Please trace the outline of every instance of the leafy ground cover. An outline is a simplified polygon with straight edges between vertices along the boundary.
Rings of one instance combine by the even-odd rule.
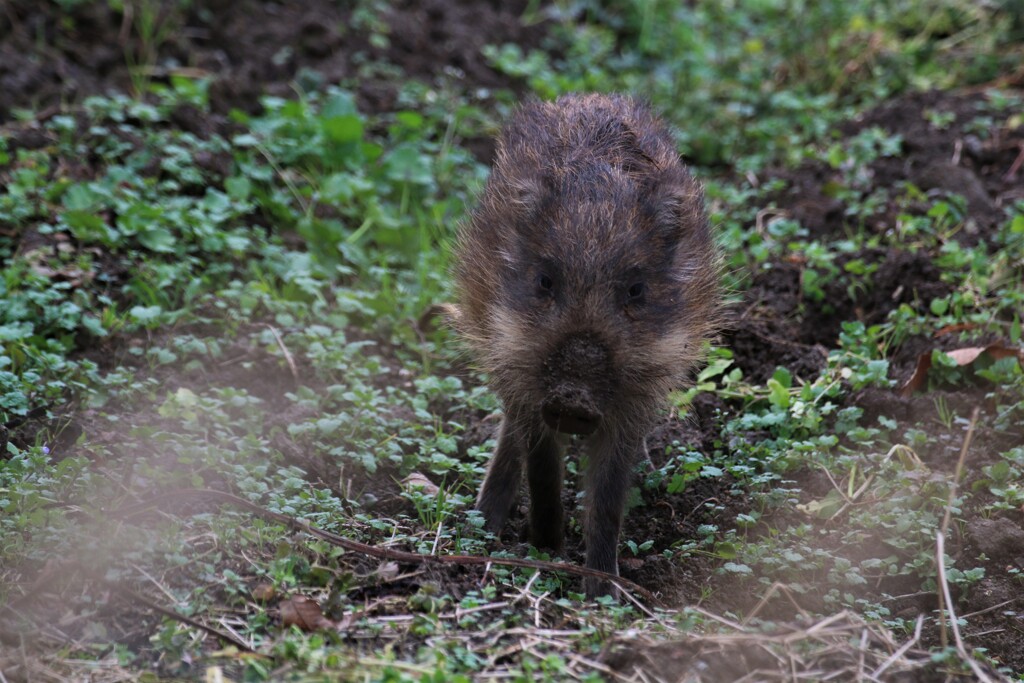
[[[1020,318],[1024,317],[1024,105],[1020,9],[947,1],[924,10],[910,4],[593,2],[514,5],[464,2],[23,2],[15,0],[0,17],[0,486],[0,674],[8,680],[187,678],[407,680],[621,678],[672,680],[803,679],[996,680],[1024,677],[1024,382]],[[677,126],[680,150],[703,179],[728,265],[732,320],[691,389],[679,392],[649,442],[654,469],[638,473],[619,553],[629,598],[618,604],[582,602],[579,577],[522,542],[522,514],[498,539],[483,532],[470,506],[493,443],[496,402],[430,309],[447,298],[447,248],[486,174],[492,135],[517,99],[577,90],[640,93]],[[582,537],[573,520],[563,561],[581,564]],[[577,502],[572,452],[565,503]]]

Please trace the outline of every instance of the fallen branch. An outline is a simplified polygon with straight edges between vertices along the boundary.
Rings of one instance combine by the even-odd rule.
[[[157,495],[147,500],[111,511],[111,517],[126,518],[170,502],[180,502],[182,497],[195,497],[237,507],[263,519],[281,524],[295,530],[304,532],[341,548],[380,559],[417,564],[448,564],[468,566],[473,565],[497,565],[566,573],[584,577],[594,577],[606,580],[614,584],[620,589],[638,594],[651,604],[660,605],[659,601],[649,591],[633,582],[608,573],[572,564],[517,558],[502,558],[468,555],[426,555],[413,552],[379,547],[349,539],[337,534],[316,527],[304,520],[277,513],[229,493],[207,489],[178,489]]]
[[[112,588],[118,596],[125,600],[138,602],[155,611],[166,616],[208,633],[246,652],[254,652],[253,648],[243,641],[230,634],[215,629],[189,617],[181,614],[169,608],[164,607],[137,593],[118,584],[112,584]]]
[[[20,638],[16,629],[23,628],[25,624],[38,624],[33,618],[33,611],[26,608],[32,601],[36,600],[53,585],[55,577],[68,575],[82,568],[77,557],[66,557],[48,564],[33,583],[25,590],[23,595],[4,604],[0,604],[0,612],[5,616],[0,622],[0,642],[17,642]],[[223,632],[161,605],[146,597],[126,587],[122,582],[103,578],[102,572],[93,572],[85,578],[81,579],[77,582],[83,585],[88,581],[97,581],[107,586],[115,596],[126,602],[137,602],[163,615],[208,633],[246,652],[254,652],[252,647],[232,634]]]

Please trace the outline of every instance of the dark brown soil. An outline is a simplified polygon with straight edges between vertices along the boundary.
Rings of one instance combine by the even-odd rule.
[[[923,215],[934,199],[963,195],[967,216],[962,229],[949,237],[965,245],[987,244],[994,250],[992,235],[1007,218],[1005,209],[1024,196],[1024,172],[1009,173],[1024,147],[1024,126],[1006,127],[1010,112],[993,108],[982,94],[927,92],[901,97],[871,111],[840,129],[846,138],[873,126],[903,137],[899,156],[881,157],[867,165],[867,182],[844,200],[833,197],[835,186],[847,186],[842,172],[821,161],[776,171],[761,180],[781,179],[785,187],[771,196],[772,207],[799,221],[810,237],[826,243],[863,230],[883,236],[894,235],[901,214]],[[835,349],[843,321],[878,324],[903,303],[924,312],[932,300],[952,293],[957,285],[944,279],[935,263],[938,248],[923,248],[911,240],[905,247],[874,248],[851,254],[836,254],[816,299],[803,287],[807,271],[813,268],[800,253],[774,261],[753,275],[726,339],[746,377],[760,382],[770,377],[777,366],[787,367],[795,377],[810,381],[825,367],[828,349]],[[995,519],[976,518],[968,522],[965,535],[952,532],[946,548],[959,567],[987,567],[987,578],[963,593],[954,589],[961,614],[990,610],[970,619],[966,637],[1015,670],[1024,668],[1020,586],[1007,580],[1006,569],[1022,570],[1021,540],[1024,516],[1018,509]],[[877,424],[879,416],[897,421],[902,429],[916,424],[939,436],[918,454],[927,466],[951,476],[963,441],[963,423],[944,434],[935,415],[938,400],[963,419],[980,406],[983,420],[995,407],[984,398],[990,388],[980,386],[902,397],[897,390],[869,389],[854,394],[849,404],[863,409],[862,424]],[[959,333],[912,336],[887,352],[891,376],[899,386],[911,376],[921,354],[1007,340],[965,330]],[[910,618],[939,608],[935,591],[921,591],[921,577],[880,577],[858,591],[858,597],[883,604],[896,616]],[[1020,426],[1010,434],[981,427],[974,435],[971,460],[963,485],[968,491],[1000,453],[1024,441]],[[759,613],[765,619],[792,620],[803,611],[819,613],[828,609],[820,594],[813,592],[776,598]],[[750,582],[716,581],[712,605],[743,615],[753,608]],[[854,562],[891,553],[878,538],[865,538],[854,547],[845,547],[836,532],[830,552]],[[821,499],[834,486],[820,471],[794,472],[802,502]],[[850,204],[881,193],[884,198],[873,215],[851,222]],[[843,266],[855,258],[874,269],[866,278],[852,275]],[[969,502],[967,517],[990,502],[980,488]],[[925,192],[927,200],[907,202],[902,198],[909,184]],[[786,527],[788,514],[781,510],[767,525]],[[938,644],[938,632],[925,630],[925,644]],[[942,128],[933,123],[945,116]],[[792,516],[791,523],[807,522]]]
[[[843,201],[834,197],[835,188],[849,186],[841,170],[817,161],[792,169],[777,169],[761,180],[781,179],[785,186],[769,199],[776,210],[799,221],[810,237],[827,242],[863,229],[881,235],[895,235],[901,214],[924,215],[932,200],[905,203],[905,188],[910,184],[932,197],[965,196],[967,217],[963,228],[952,237],[966,244],[992,243],[992,233],[1007,219],[1006,208],[1024,197],[1024,170],[1009,174],[1024,145],[1024,126],[1006,127],[1010,112],[993,108],[982,94],[929,92],[907,95],[869,112],[840,130],[848,138],[874,126],[903,139],[899,156],[880,157],[867,165],[868,182]],[[754,274],[725,341],[736,353],[736,361],[747,377],[758,382],[770,377],[776,366],[785,366],[798,378],[813,379],[824,366],[828,349],[836,348],[842,322],[859,320],[866,325],[878,324],[903,303],[925,311],[932,300],[952,293],[954,285],[941,279],[934,250],[921,249],[910,240],[906,248],[890,247],[834,256],[831,273],[809,263],[799,253],[768,264]],[[891,357],[896,379],[906,380],[916,363],[921,340],[910,340]],[[886,199],[874,214],[854,220],[847,215],[851,205],[881,191]],[[803,285],[809,269],[821,278],[820,292],[810,295]],[[870,270],[868,276],[852,276],[844,267],[856,258]],[[955,334],[944,340],[923,342],[949,349],[959,341]]]
[[[955,93],[931,91],[906,95],[883,105],[842,126],[840,132],[846,139],[874,127],[902,139],[898,155],[879,157],[868,164],[862,179],[855,181],[859,201],[882,189],[888,193],[887,200],[875,214],[851,219],[846,214],[852,200],[836,198],[836,188],[850,185],[841,171],[820,160],[794,169],[781,169],[771,175],[785,181],[787,187],[775,196],[777,205],[802,223],[812,238],[837,238],[862,226],[873,233],[894,233],[900,213],[921,213],[923,205],[900,206],[897,201],[904,186],[912,184],[933,198],[959,194],[965,198],[968,218],[958,239],[971,244],[985,238],[1005,217],[1005,209],[1024,196],[1024,171],[1009,173],[1020,152],[1024,126],[1007,127],[1011,111],[998,109],[980,92]]]
[[[406,1],[391,3],[381,16],[355,14],[348,4],[325,0],[283,3],[260,0],[190,2],[185,12],[180,2],[162,1],[153,39],[143,41],[137,17],[117,11],[107,2],[75,3],[69,15],[56,3],[9,0],[0,15],[0,124],[9,119],[17,107],[49,111],[58,105],[78,101],[89,95],[131,91],[133,74],[128,63],[141,65],[146,76],[160,82],[177,73],[211,77],[211,105],[215,113],[224,114],[234,108],[255,111],[262,95],[293,96],[296,90],[358,79],[358,103],[366,113],[393,110],[399,83],[411,77],[429,82],[445,77],[483,88],[510,88],[516,83],[489,67],[480,53],[481,46],[511,43],[535,47],[546,33],[543,22],[525,26],[519,19],[528,4],[525,0],[510,2],[459,0]],[[387,70],[366,71],[369,64],[391,64],[397,69],[389,78]]]

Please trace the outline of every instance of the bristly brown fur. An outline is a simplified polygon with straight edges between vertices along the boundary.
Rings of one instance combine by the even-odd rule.
[[[589,435],[590,466],[587,478],[587,566],[615,573],[617,540],[629,477],[646,433],[669,391],[682,386],[720,322],[721,300],[719,258],[703,204],[703,191],[681,162],[667,128],[645,107],[625,96],[570,95],[551,103],[531,103],[520,108],[500,134],[493,171],[475,212],[459,234],[454,271],[459,313],[452,322],[474,352],[506,409],[499,444],[477,503],[492,530],[500,530],[514,501],[524,461],[531,490],[531,534],[535,543],[560,548],[562,539],[560,430]],[[588,595],[613,592],[610,586],[587,582]]]

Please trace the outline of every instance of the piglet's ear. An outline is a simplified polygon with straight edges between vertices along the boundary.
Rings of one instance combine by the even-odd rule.
[[[541,210],[545,198],[550,197],[552,192],[550,177],[538,169],[523,166],[510,169],[495,169],[488,183],[488,189],[484,194],[483,201],[496,218],[501,218],[505,223],[510,218],[523,223],[525,228]]]
[[[545,186],[543,179],[539,174],[517,175],[507,179],[506,185],[507,191],[506,198],[516,212],[521,215],[529,215],[534,213],[540,205]]]
[[[704,197],[702,187],[685,169],[673,168],[664,171],[655,178],[647,189],[644,205],[658,232],[673,241],[679,241],[691,236],[696,232],[704,232],[708,230],[704,209]]]

